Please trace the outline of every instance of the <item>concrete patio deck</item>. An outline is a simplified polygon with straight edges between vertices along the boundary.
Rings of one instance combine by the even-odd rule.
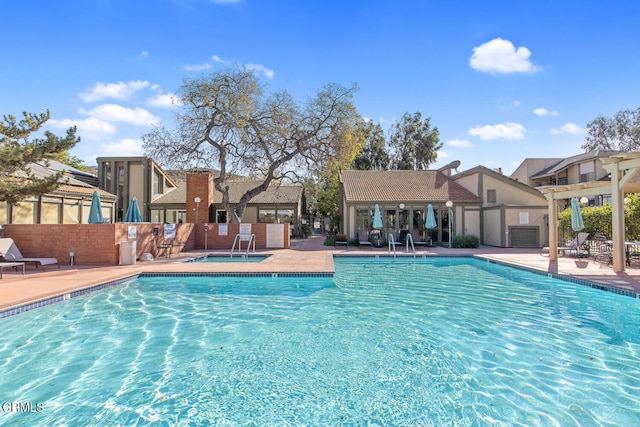
[[[259,251],[272,256],[259,263],[185,263],[187,259],[205,255],[214,251],[192,251],[168,259],[160,258],[156,260],[125,266],[77,266],[61,265],[60,269],[50,265],[44,272],[29,265],[24,276],[21,270],[6,269],[0,282],[0,312],[56,296],[144,273],[209,272],[262,272],[275,273],[286,272],[333,273],[333,254],[360,255],[387,254],[387,248],[325,247],[321,236],[315,236],[308,239],[293,241],[290,249]],[[614,273],[611,267],[596,264],[590,259],[562,258],[556,263],[550,262],[548,257],[542,256],[538,250],[502,248],[456,249],[436,247],[416,250],[419,255],[471,255],[546,272],[555,273],[633,292],[640,293],[640,268],[630,268],[624,273]],[[405,254],[404,248],[397,248],[398,255]]]

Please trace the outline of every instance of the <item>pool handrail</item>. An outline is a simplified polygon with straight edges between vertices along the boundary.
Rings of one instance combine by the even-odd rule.
[[[409,232],[408,234],[407,232],[405,241],[406,243],[406,253],[410,252],[409,251],[409,242],[411,245],[412,251],[415,255],[416,252],[412,236]]]
[[[393,249],[394,259],[396,256],[396,244],[393,235],[393,233],[389,233],[388,238],[388,250],[389,254],[391,251],[391,247],[393,247]]]
[[[256,238],[255,234],[251,234],[247,245],[246,253],[248,256],[251,246],[252,241],[253,243],[253,251],[255,254],[255,250]]]
[[[240,235],[239,233],[235,235],[232,247],[230,252],[230,256],[233,257],[233,253],[237,242],[238,244],[238,252],[239,254],[242,249],[241,248],[241,233]],[[253,251],[255,254],[255,250],[256,238],[255,234],[251,234],[249,238],[247,246],[246,253],[248,255],[251,248],[251,244],[253,241]]]

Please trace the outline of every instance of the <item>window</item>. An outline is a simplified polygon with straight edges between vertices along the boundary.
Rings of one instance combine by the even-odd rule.
[[[261,223],[275,223],[276,216],[276,212],[275,209],[259,209],[258,212],[258,222]]]
[[[293,222],[294,213],[293,209],[278,209],[277,212],[277,222],[280,223],[287,223],[292,224]]]
[[[496,203],[497,199],[496,189],[490,189],[488,190],[487,191],[487,202],[490,203]]]
[[[48,198],[42,197],[41,214],[40,224],[59,224],[59,214],[61,206],[61,199]]]
[[[356,229],[361,230],[367,230],[370,228],[373,214],[373,211],[369,209],[356,209]]]
[[[63,224],[76,224],[80,223],[80,207],[82,202],[79,200],[65,200],[63,207]]]
[[[164,190],[163,185],[163,178],[158,171],[154,170],[152,175],[153,187],[153,194],[154,196],[160,194],[162,194]]]
[[[218,209],[216,212],[216,222],[219,223],[227,223],[227,211],[223,209]]]
[[[36,201],[25,201],[16,204],[13,206],[12,215],[13,213],[12,223],[17,224],[35,224]]]

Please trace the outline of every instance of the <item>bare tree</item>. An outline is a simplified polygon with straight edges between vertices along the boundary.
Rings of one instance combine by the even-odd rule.
[[[270,184],[287,178],[298,180],[302,173],[324,167],[342,151],[340,144],[347,144],[348,140],[339,138],[356,122],[357,112],[352,102],[356,86],[346,88],[336,84],[328,84],[301,106],[285,90],[269,94],[253,72],[245,68],[232,67],[215,71],[208,75],[186,79],[177,94],[184,111],[176,115],[176,128],[170,131],[159,125],[143,137],[144,150],[163,164],[182,168],[186,166],[216,168],[221,172],[214,179],[214,188],[222,194],[222,202],[232,222],[240,222],[249,201],[268,188]],[[229,186],[225,183],[231,174],[250,176],[258,181],[257,185],[242,195],[238,204],[232,207],[229,197]]]

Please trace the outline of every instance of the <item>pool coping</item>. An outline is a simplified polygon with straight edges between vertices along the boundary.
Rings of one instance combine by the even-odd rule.
[[[0,310],[0,319],[8,317],[35,309],[111,287],[127,283],[138,278],[159,276],[168,277],[270,277],[274,278],[295,277],[333,277],[333,267],[331,271],[300,272],[282,271],[258,271],[248,272],[220,271],[216,272],[208,271],[177,272],[173,271],[142,271],[97,284],[92,284],[72,290],[68,290],[33,301],[13,306]],[[571,275],[546,271],[538,268],[494,258],[479,254],[390,254],[380,253],[374,254],[352,253],[333,253],[331,257],[331,264],[334,258],[401,258],[405,259],[454,258],[470,258],[510,267],[600,290],[640,300],[640,292],[607,285]],[[193,257],[181,260],[181,264],[186,262]]]

